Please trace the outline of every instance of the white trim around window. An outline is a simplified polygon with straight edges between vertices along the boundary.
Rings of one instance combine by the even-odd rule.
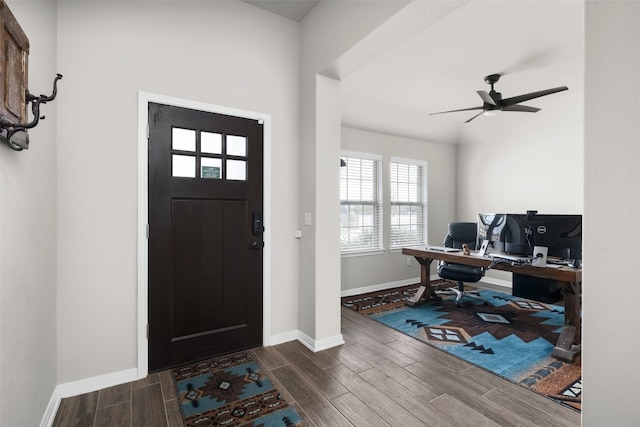
[[[340,169],[340,228],[341,256],[369,255],[383,251],[382,214],[382,156],[350,151],[341,151],[341,157],[347,164]]]
[[[389,198],[391,207],[390,218],[390,251],[396,251],[407,246],[424,245],[428,240],[427,229],[428,198],[427,187],[427,162],[417,160],[392,157],[389,164],[390,193]]]

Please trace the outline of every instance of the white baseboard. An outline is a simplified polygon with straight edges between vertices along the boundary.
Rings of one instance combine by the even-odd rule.
[[[311,351],[316,352],[344,344],[343,336],[340,334],[320,340],[316,340],[310,337],[301,331],[297,330],[291,331],[271,336],[271,345],[276,345],[296,340],[300,341],[303,345],[311,350]]]
[[[55,388],[53,393],[43,415],[42,419],[40,423],[40,427],[51,427],[54,421],[61,402],[62,397],[56,392],[57,388]]]
[[[470,285],[486,289],[504,293],[511,294],[512,290],[512,282],[508,280],[499,279],[485,276],[479,282],[475,283],[469,283]],[[430,278],[432,280],[436,280],[439,278],[437,275]]]
[[[418,276],[417,278],[407,279],[399,281],[390,282],[367,286],[358,288],[343,290],[341,292],[341,297],[344,297],[379,291],[397,287],[420,283],[420,279]]]
[[[88,378],[76,381],[60,384],[55,387],[40,424],[40,427],[52,427],[54,420],[62,399],[87,393],[141,379],[138,374],[138,368],[132,368],[126,370]],[[333,347],[344,344],[343,338],[341,334],[320,340],[315,340],[298,330],[294,330],[270,336],[270,345],[276,345],[297,340],[314,352],[321,351]]]
[[[75,396],[95,391],[109,387],[135,381],[139,379],[137,367],[125,370],[88,378],[57,385],[53,392],[52,396],[46,409],[39,427],[51,427],[53,423],[61,401],[64,398]]]
[[[133,368],[125,370],[111,373],[70,382],[61,384],[56,387],[62,398],[80,395],[113,386],[142,379],[138,377],[138,368]]]
[[[274,335],[271,336],[269,346],[273,346],[284,343],[297,340],[299,336],[300,332],[298,329]]]
[[[492,290],[509,294],[513,293],[512,292],[512,282],[507,280],[498,279],[496,278],[484,277],[481,281],[477,283],[478,287],[483,287]]]
[[[415,278],[413,279],[409,279],[373,285],[341,291],[341,297],[345,297],[367,293],[380,291],[398,287],[420,283],[420,278]],[[483,287],[505,293],[511,293],[512,289],[512,285],[511,281],[484,276],[481,281],[476,284],[480,287]],[[438,280],[439,276],[435,275],[431,275],[429,280]]]
[[[341,345],[345,343],[341,333],[340,334],[320,340],[313,339],[301,331],[299,331],[299,335],[298,340],[299,341],[313,352],[317,352]]]

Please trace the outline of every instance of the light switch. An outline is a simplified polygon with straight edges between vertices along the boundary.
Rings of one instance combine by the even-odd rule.
[[[304,224],[308,226],[311,226],[312,224],[312,214],[309,212],[305,212],[304,215]]]

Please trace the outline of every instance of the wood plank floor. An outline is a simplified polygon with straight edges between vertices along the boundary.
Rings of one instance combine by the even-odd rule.
[[[342,331],[346,344],[314,354],[297,341],[251,351],[272,381],[310,426],[403,426],[472,427],[509,426],[534,427],[550,426],[559,427],[580,426],[580,414],[545,398],[384,326],[352,311],[342,308]],[[55,427],[154,427],[183,425],[172,377],[169,371],[162,371],[141,380],[62,400],[54,422]]]

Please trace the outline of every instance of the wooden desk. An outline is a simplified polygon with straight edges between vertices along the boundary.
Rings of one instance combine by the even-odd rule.
[[[556,280],[562,283],[562,289],[564,294],[565,324],[551,356],[566,361],[571,362],[581,350],[581,288],[582,284],[581,269],[577,268],[563,267],[556,268],[550,267],[544,268],[527,265],[519,266],[506,263],[499,263],[491,267],[492,269],[513,272],[525,275]],[[470,255],[465,255],[461,252],[445,252],[434,250],[428,250],[421,246],[403,248],[401,253],[415,257],[421,267],[421,284],[425,290],[418,298],[424,297],[427,301],[431,297],[430,280],[430,266],[433,260],[438,260],[467,265],[486,268],[492,264],[492,259],[478,256],[476,251],[472,251]]]

